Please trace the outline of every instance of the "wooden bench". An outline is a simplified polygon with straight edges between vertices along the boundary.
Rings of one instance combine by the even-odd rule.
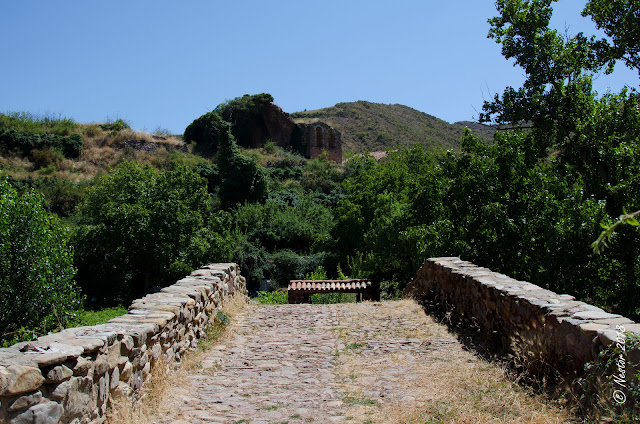
[[[288,304],[311,303],[311,295],[319,293],[356,293],[356,301],[368,300],[375,301],[379,300],[379,292],[375,289],[370,281],[366,279],[352,279],[348,280],[290,280],[288,288]]]

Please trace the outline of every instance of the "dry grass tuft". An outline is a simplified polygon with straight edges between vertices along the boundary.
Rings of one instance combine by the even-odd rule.
[[[151,424],[154,418],[161,410],[162,405],[169,388],[181,385],[184,381],[190,370],[198,369],[200,362],[208,349],[215,343],[221,343],[228,335],[225,326],[217,325],[210,325],[207,329],[207,339],[201,340],[197,350],[187,352],[178,367],[159,360],[151,370],[151,378],[145,384],[139,399],[130,399],[126,397],[122,397],[112,400],[108,413],[107,424]],[[244,309],[247,304],[245,299],[234,295],[224,306],[221,312],[227,315],[231,321]]]
[[[12,156],[0,157],[0,168],[3,172],[20,179],[43,177],[55,177],[76,181],[88,180],[100,173],[106,172],[125,160],[133,160],[149,164],[157,168],[165,166],[172,154],[173,149],[181,148],[185,145],[180,138],[172,135],[154,134],[126,129],[115,132],[104,130],[100,124],[81,124],[81,131],[83,139],[83,149],[78,159],[56,158],[45,157],[45,151],[39,151],[34,155],[24,158]],[[150,151],[139,150],[126,146],[129,141],[145,142],[145,149]]]
[[[107,414],[107,419],[106,423],[117,424],[128,424],[133,423],[146,424],[151,422],[147,419],[152,412],[157,410],[163,397],[171,385],[170,379],[173,372],[170,366],[163,360],[158,360],[154,365],[151,371],[150,378],[146,381],[141,394],[139,398],[132,399],[125,396],[119,396],[111,400]]]
[[[382,302],[375,315],[360,303],[352,305],[357,318],[352,321],[358,326],[342,323],[348,327],[338,334],[347,348],[337,354],[338,374],[349,399],[342,399],[350,408],[345,415],[351,422],[364,423],[522,423],[542,424],[575,422],[574,417],[559,403],[535,394],[513,382],[507,371],[500,363],[488,362],[475,353],[466,349],[446,327],[425,314],[416,302],[404,300],[393,302]],[[385,346],[410,340],[420,340],[407,349],[367,349],[368,346]],[[357,328],[380,326],[382,317],[386,322],[380,331],[362,332]],[[395,398],[386,397],[384,391],[403,394]]]

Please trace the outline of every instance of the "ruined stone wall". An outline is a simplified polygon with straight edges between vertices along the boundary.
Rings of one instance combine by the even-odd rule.
[[[330,160],[338,163],[342,163],[342,146],[341,133],[322,122],[317,122],[310,124],[297,124],[303,130],[303,144],[306,150],[306,157],[313,159],[321,155],[323,151],[327,152]]]
[[[477,328],[481,337],[485,340],[498,343],[520,358],[520,362],[528,367],[541,369],[545,368],[560,372],[568,382],[582,373],[584,364],[594,360],[604,347],[615,342],[623,330],[640,334],[640,325],[622,316],[608,313],[597,307],[578,301],[574,297],[564,294],[560,295],[530,283],[516,280],[507,276],[456,258],[431,258],[425,262],[405,291],[405,297],[412,297],[422,303],[434,305],[450,314],[451,322],[460,322]],[[640,363],[640,352],[636,350],[627,350],[627,362],[635,364]],[[632,369],[628,368],[627,373],[632,376]]]
[[[232,296],[247,298],[246,282],[235,263],[206,265],[178,282],[155,293],[134,301],[129,308],[128,314],[113,319],[102,325],[73,328],[41,337],[36,342],[22,343],[0,350],[0,423],[18,424],[25,423],[101,423],[106,419],[105,413],[110,400],[116,396],[136,396],[144,385],[150,381],[152,368],[160,363],[177,364],[185,352],[196,347],[215,315]]]

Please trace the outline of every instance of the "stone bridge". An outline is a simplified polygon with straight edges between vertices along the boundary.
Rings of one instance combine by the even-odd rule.
[[[489,361],[473,333],[516,356],[525,356],[529,364],[552,363],[568,380],[580,375],[584,362],[593,359],[607,344],[616,343],[620,327],[640,333],[637,324],[564,295],[560,295],[455,258],[428,259],[405,292],[416,300],[329,305],[247,305],[245,281],[235,264],[211,264],[172,285],[133,303],[128,314],[99,326],[70,329],[0,351],[0,423],[102,423],[108,418],[115,423],[326,423],[523,422],[532,423],[571,422],[575,420],[566,410],[513,383],[499,362]],[[215,316],[223,310],[232,316],[224,337],[192,353]],[[638,361],[638,350],[626,352],[628,360],[627,378],[630,384]],[[452,334],[450,325],[458,323],[470,330]],[[441,307],[437,319],[423,311]],[[121,407],[139,398],[134,408]]]

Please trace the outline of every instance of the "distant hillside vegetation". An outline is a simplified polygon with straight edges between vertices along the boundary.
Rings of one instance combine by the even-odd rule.
[[[290,114],[296,123],[311,123],[317,121],[322,121],[338,130],[342,133],[343,148],[347,151],[359,152],[384,150],[403,144],[411,144],[420,143],[432,151],[440,151],[448,149],[458,150],[465,126],[469,126],[477,136],[487,141],[491,140],[490,127],[482,126],[473,128],[470,123],[462,123],[452,124],[427,114],[406,106],[397,104],[391,105],[363,101],[346,103],[339,103],[332,107],[309,111],[299,112]]]

